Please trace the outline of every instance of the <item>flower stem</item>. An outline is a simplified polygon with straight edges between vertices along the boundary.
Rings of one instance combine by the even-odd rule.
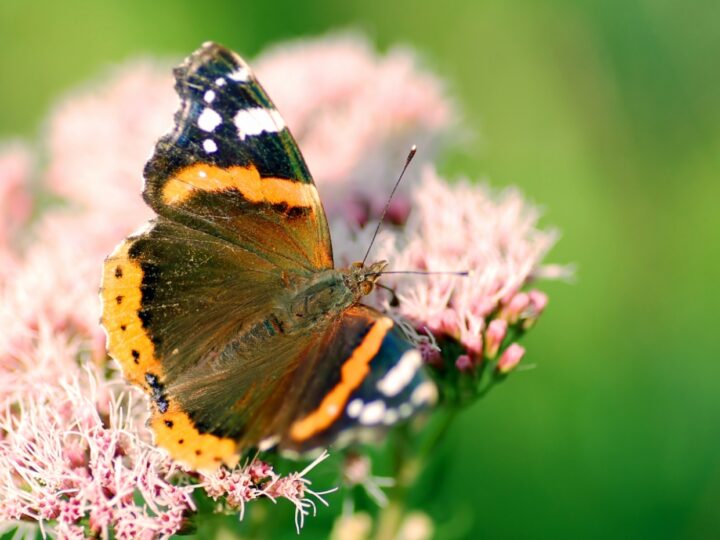
[[[419,451],[413,455],[410,434],[408,429],[401,430],[393,441],[394,457],[394,471],[395,485],[389,490],[387,503],[380,512],[375,536],[375,540],[395,540],[405,517],[407,492],[416,482],[423,471],[427,462],[443,439],[456,415],[458,410],[455,406],[441,412],[442,416],[434,424],[432,431],[424,440]]]

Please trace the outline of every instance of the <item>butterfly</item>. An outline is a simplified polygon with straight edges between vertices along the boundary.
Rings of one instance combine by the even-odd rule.
[[[109,354],[119,363],[127,380],[147,391],[152,412],[149,422],[156,443],[175,459],[196,470],[236,465],[240,454],[249,448],[276,449],[290,455],[304,455],[332,444],[340,445],[373,437],[435,403],[438,389],[422,370],[421,354],[393,319],[360,302],[373,289],[386,261],[335,269],[327,220],[316,188],[297,145],[279,113],[245,62],[235,53],[215,43],[205,43],[173,71],[181,103],[172,131],[160,139],[144,171],[143,199],[158,214],[144,229],[126,238],[104,261],[101,291],[103,325]]]

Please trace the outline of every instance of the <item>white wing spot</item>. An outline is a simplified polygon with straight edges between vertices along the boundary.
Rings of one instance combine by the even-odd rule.
[[[391,425],[395,423],[399,419],[399,415],[397,411],[394,409],[388,409],[385,413],[384,417],[383,418],[383,423],[387,425]]]
[[[272,133],[281,131],[286,126],[283,120],[277,109],[255,108],[243,109],[238,111],[234,119],[235,124],[238,130],[239,139],[243,140],[249,136],[257,135],[264,132]]]
[[[399,413],[401,418],[407,418],[412,415],[413,409],[413,407],[408,403],[404,403],[400,405],[399,409]]]
[[[238,82],[247,82],[249,79],[249,70],[241,66],[227,76],[232,80]]]
[[[209,108],[205,108],[202,112],[198,118],[198,127],[203,130],[207,132],[211,132],[222,122],[222,118],[217,112]]]
[[[386,396],[391,397],[396,395],[411,382],[422,362],[421,354],[418,350],[413,349],[404,353],[396,365],[392,367],[382,379],[377,384],[378,389]]]
[[[225,85],[226,84],[226,80],[222,77],[220,77],[215,80],[215,84],[219,87],[221,87]]]
[[[212,90],[207,90],[204,95],[204,101],[208,103],[212,103],[214,100],[216,96],[215,92]]]
[[[414,406],[418,406],[435,403],[437,399],[437,389],[434,383],[427,381],[416,388],[413,392],[410,399]]]
[[[359,417],[360,424],[371,425],[379,423],[383,418],[386,408],[384,402],[381,400],[377,400],[365,405]]]
[[[270,449],[276,445],[281,439],[279,435],[274,435],[261,440],[258,444],[258,449],[261,451],[265,451]]]
[[[347,408],[347,413],[351,418],[355,418],[359,416],[363,408],[363,403],[361,399],[357,398],[350,402]]]
[[[203,142],[203,146],[204,150],[208,153],[212,153],[216,152],[218,148],[216,142],[211,139],[205,139]]]

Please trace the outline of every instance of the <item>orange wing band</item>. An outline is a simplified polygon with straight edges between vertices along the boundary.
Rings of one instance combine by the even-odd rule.
[[[286,179],[270,177],[261,177],[256,167],[251,164],[247,167],[233,166],[226,169],[198,162],[183,169],[166,183],[162,189],[162,198],[164,203],[171,206],[181,205],[197,191],[218,192],[230,189],[238,190],[251,203],[287,204],[292,207],[304,207],[313,209],[318,196],[315,186],[311,183],[303,183]]]
[[[322,401],[318,408],[303,418],[293,423],[290,429],[290,435],[293,440],[301,442],[328,428],[341,414],[352,392],[361,385],[369,371],[369,364],[378,352],[386,335],[393,325],[393,321],[388,316],[377,320],[358,347],[354,350],[350,357],[342,364],[340,381]]]

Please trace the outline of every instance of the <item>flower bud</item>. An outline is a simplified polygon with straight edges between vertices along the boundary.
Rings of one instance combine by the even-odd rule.
[[[467,352],[479,361],[481,359],[483,348],[483,339],[482,334],[478,333],[476,334],[468,335],[461,339],[462,345],[466,348]]]
[[[543,292],[535,289],[530,291],[528,296],[529,296],[531,307],[537,315],[541,314],[544,310],[548,302],[548,296]]]
[[[506,320],[502,319],[494,319],[489,324],[485,334],[485,354],[488,359],[491,359],[495,358],[502,343],[507,333],[508,324]]]
[[[399,196],[391,200],[386,213],[386,219],[395,225],[402,225],[406,222],[412,208],[412,203],[407,197]]]
[[[474,364],[472,360],[469,355],[464,354],[459,356],[458,357],[455,362],[455,365],[458,370],[463,373],[468,373],[473,370]]]
[[[507,374],[515,368],[521,360],[525,353],[525,349],[517,343],[513,343],[504,351],[496,367],[497,371],[502,374]]]
[[[437,368],[441,368],[443,365],[443,361],[441,353],[439,349],[435,346],[430,343],[426,342],[421,342],[419,346],[420,353],[424,364]]]
[[[526,310],[526,317],[523,323],[523,327],[526,329],[530,328],[537,320],[537,319],[544,310],[548,302],[548,297],[544,292],[537,290],[533,290],[528,293],[529,304]]]
[[[524,292],[519,292],[513,296],[509,303],[505,307],[502,312],[502,316],[511,324],[516,323],[520,317],[522,313],[526,310],[530,303],[530,299],[528,294]]]

